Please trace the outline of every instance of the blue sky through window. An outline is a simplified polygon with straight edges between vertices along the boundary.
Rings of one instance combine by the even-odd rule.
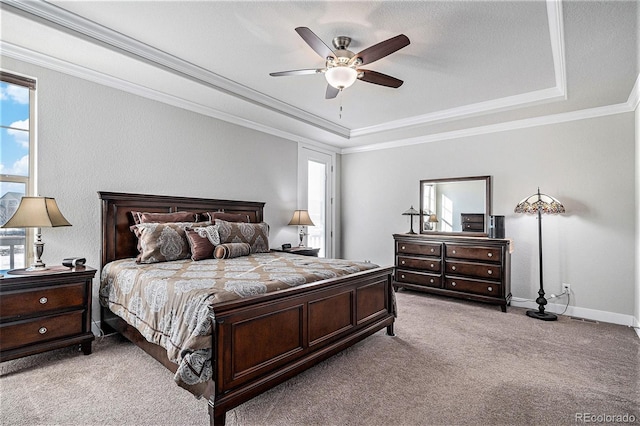
[[[0,123],[2,126],[0,133],[0,174],[6,174],[24,176],[29,176],[29,89],[25,87],[4,82],[0,82]]]

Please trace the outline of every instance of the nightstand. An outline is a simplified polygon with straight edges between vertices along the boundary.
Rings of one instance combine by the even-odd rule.
[[[0,279],[0,362],[68,346],[80,344],[84,354],[89,355],[92,350],[91,344],[95,337],[91,331],[91,316],[92,282],[97,270],[89,267],[68,268],[63,266],[54,266],[45,271],[28,273],[23,270],[1,271],[4,277]]]
[[[291,248],[283,250],[279,249],[274,249],[274,251],[283,252],[284,252],[306,256],[318,257],[318,255],[320,248],[302,247],[291,247]]]

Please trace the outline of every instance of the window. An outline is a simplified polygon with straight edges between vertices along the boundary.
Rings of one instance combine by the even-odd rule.
[[[17,208],[22,196],[33,194],[33,160],[34,133],[35,80],[0,71],[0,207],[0,225],[4,224],[13,214]],[[8,229],[0,228],[0,270],[25,267],[29,235],[25,233],[25,229]]]

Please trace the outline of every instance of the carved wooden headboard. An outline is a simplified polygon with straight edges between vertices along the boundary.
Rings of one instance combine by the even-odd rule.
[[[101,268],[107,263],[118,259],[135,257],[138,253],[137,246],[137,239],[129,227],[134,224],[130,211],[151,212],[160,212],[164,213],[182,211],[202,212],[219,211],[245,214],[249,216],[251,222],[263,222],[263,211],[265,203],[241,201],[195,198],[108,192],[97,192],[102,202],[101,225],[102,235]]]

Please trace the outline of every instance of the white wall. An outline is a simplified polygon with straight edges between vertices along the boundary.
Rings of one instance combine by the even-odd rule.
[[[535,217],[516,214],[512,211],[518,202],[538,189],[563,201],[567,214],[543,217],[544,276],[546,293],[560,293],[561,282],[572,284],[571,312],[604,317],[613,321],[630,322],[634,315],[635,285],[635,164],[634,113],[617,115],[405,147],[342,155],[342,212],[343,256],[350,258],[364,258],[383,265],[393,265],[393,233],[405,233],[409,228],[408,220],[400,214],[412,204],[418,205],[420,179],[491,175],[493,188],[493,214],[505,215],[506,238],[512,238],[515,251],[512,256],[512,292],[515,297],[531,299],[535,297],[539,284],[537,258],[537,226]]]
[[[38,189],[39,195],[55,197],[63,214],[72,223],[73,227],[42,229],[45,248],[43,259],[47,264],[59,264],[65,256],[86,256],[88,265],[100,268],[100,220],[101,208],[97,191],[109,191],[214,198],[265,202],[265,221],[271,225],[270,241],[273,247],[296,240],[296,228],[286,226],[297,203],[297,143],[268,135],[29,64],[3,57],[2,69],[37,78],[37,125]],[[99,283],[97,278],[94,282],[94,306],[98,306],[96,297]],[[99,320],[99,309],[93,309],[93,318]]]

